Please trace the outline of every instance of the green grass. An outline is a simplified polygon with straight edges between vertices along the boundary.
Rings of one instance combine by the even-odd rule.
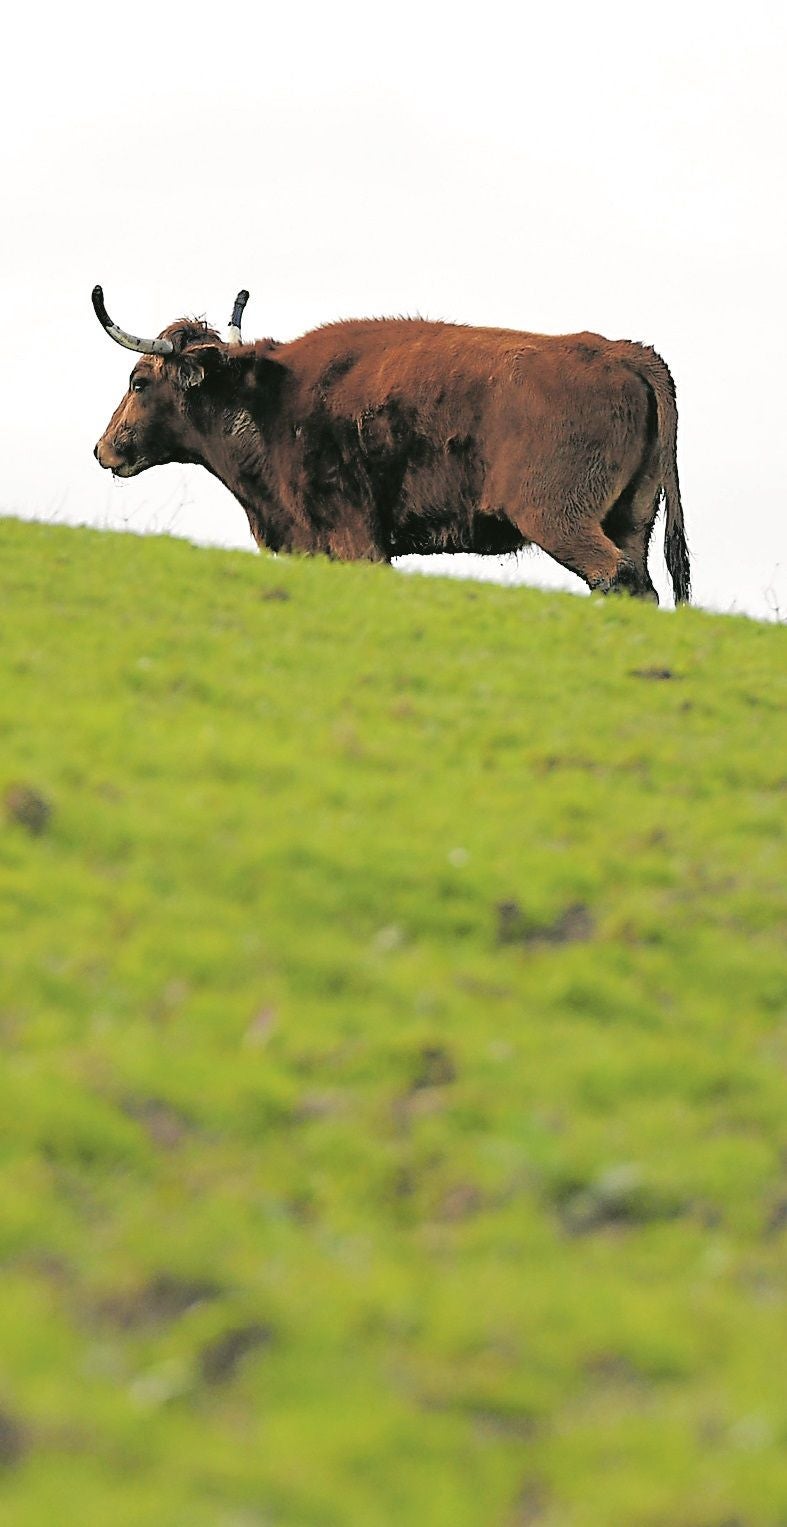
[[[783,1527],[787,1520],[787,993],[785,987],[785,630],[739,619],[398,575],[387,569],[199,550],[178,542],[27,525],[0,521],[0,1519],[16,1527],[268,1527]]]

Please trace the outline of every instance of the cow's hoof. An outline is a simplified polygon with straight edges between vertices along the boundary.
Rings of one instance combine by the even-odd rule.
[[[623,593],[645,599],[658,605],[658,595],[647,574],[642,574],[632,563],[622,562],[611,579],[601,579],[592,585],[592,590],[602,593]]]

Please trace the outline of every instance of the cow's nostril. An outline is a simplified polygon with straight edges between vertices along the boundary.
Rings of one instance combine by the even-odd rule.
[[[99,445],[98,442],[94,448],[93,454],[96,460],[100,459],[99,458]]]

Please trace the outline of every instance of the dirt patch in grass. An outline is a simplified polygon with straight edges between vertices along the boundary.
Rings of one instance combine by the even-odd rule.
[[[234,1377],[246,1357],[251,1353],[270,1346],[274,1338],[272,1327],[261,1323],[251,1323],[227,1330],[207,1344],[200,1353],[200,1375],[207,1384],[216,1385],[228,1382]]]
[[[28,1431],[19,1420],[7,1410],[0,1406],[0,1469],[7,1469],[18,1465],[26,1455],[30,1444]]]
[[[209,1280],[183,1278],[168,1272],[162,1272],[140,1287],[109,1294],[100,1300],[97,1308],[100,1316],[118,1326],[128,1329],[140,1326],[166,1324],[176,1320],[199,1303],[219,1297],[223,1290],[220,1285]]]
[[[526,913],[518,901],[512,899],[499,902],[496,906],[496,936],[498,945],[529,945],[548,944],[558,945],[587,940],[593,936],[594,922],[588,907],[582,902],[571,903],[552,922],[539,922]]]
[[[20,826],[32,836],[41,836],[48,829],[52,814],[52,803],[40,790],[26,783],[12,783],[6,788],[3,799],[6,816],[10,822]]]

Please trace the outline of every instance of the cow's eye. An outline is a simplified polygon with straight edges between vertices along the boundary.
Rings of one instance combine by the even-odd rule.
[[[150,382],[149,378],[143,375],[132,376],[130,386],[131,390],[135,392],[140,392],[149,386]]]

